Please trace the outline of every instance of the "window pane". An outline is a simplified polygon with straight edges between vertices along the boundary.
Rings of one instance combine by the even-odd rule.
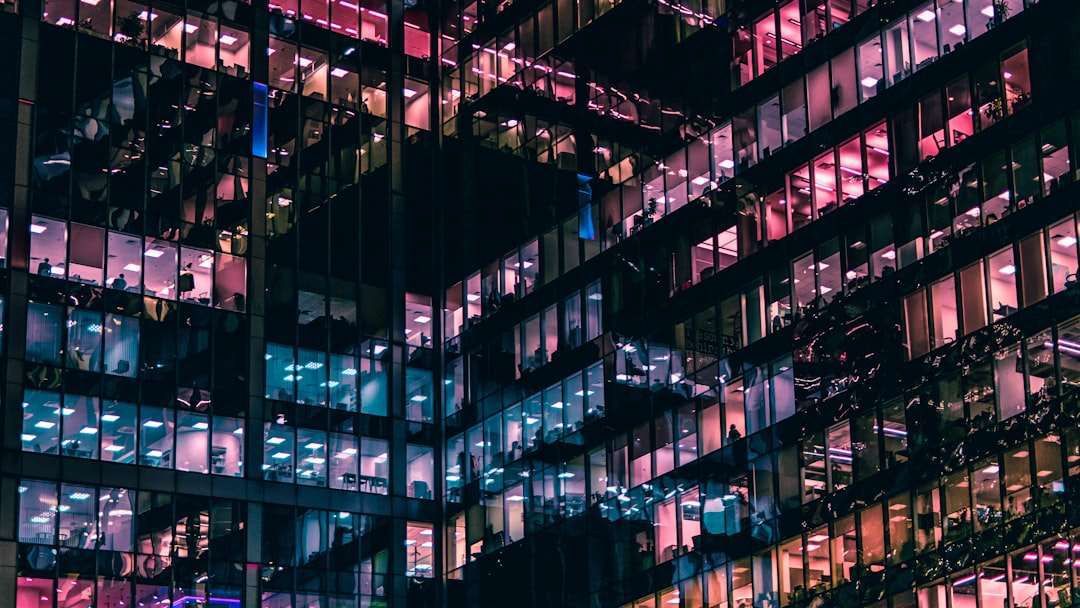
[[[135,463],[136,435],[136,406],[130,403],[108,400],[103,403],[101,419],[101,438],[102,460],[125,463]]]
[[[104,334],[104,372],[111,374],[129,377],[135,377],[138,366],[139,340],[139,331],[140,327],[138,319],[109,313],[105,315]]]
[[[360,484],[360,491],[381,494],[387,494],[389,469],[388,456],[388,442],[380,439],[365,437],[361,439]]]
[[[175,465],[178,470],[208,473],[209,421],[207,415],[183,411],[178,411],[176,417],[176,452]]]
[[[293,482],[294,429],[287,426],[266,422],[264,426],[264,433],[263,478],[272,481]]]
[[[65,456],[93,459],[98,458],[99,408],[98,397],[84,396],[69,393],[64,396],[64,405],[61,409],[62,427],[61,454]]]
[[[180,271],[178,288],[179,296],[182,301],[197,303],[208,306],[211,302],[213,257],[212,252],[193,248],[182,247],[180,253]]]
[[[42,217],[33,216],[30,226],[30,243],[31,267],[37,275],[55,277],[65,277],[67,229],[65,222]]]
[[[327,481],[326,474],[327,469],[326,460],[326,432],[299,428],[296,435],[297,455],[297,483],[303,485],[326,486]]]
[[[60,440],[60,394],[29,389],[24,392],[23,403],[22,426],[21,438],[22,451],[57,454]]]
[[[1016,278],[1016,269],[1012,247],[1008,247],[991,256],[988,261],[990,276],[990,302],[994,321],[1010,315],[1018,310],[1018,304]]]
[[[100,228],[72,223],[71,228],[71,238],[69,276],[70,280],[92,285],[103,285],[104,276],[104,245],[105,231]]]
[[[144,255],[144,271],[145,293],[159,297],[171,299],[176,299],[178,253],[176,245],[167,241],[152,239],[148,239]]]
[[[329,433],[330,444],[329,449],[329,484],[331,488],[355,491],[358,487],[359,439],[353,435],[338,433]]]
[[[1053,289],[1055,293],[1062,291],[1065,287],[1069,277],[1072,276],[1075,284],[1078,265],[1077,246],[1078,242],[1075,221],[1070,217],[1065,220],[1054,225],[1049,229],[1050,241],[1051,269],[1053,280]]]
[[[45,363],[53,365],[60,365],[62,352],[61,343],[63,315],[63,309],[58,306],[29,302],[27,309],[26,361],[33,363]]]
[[[19,522],[18,541],[25,543],[51,545],[55,542],[55,516],[58,504],[57,497],[57,487],[55,483],[51,482],[28,480],[21,480],[19,487]],[[51,601],[46,605],[51,608]]]
[[[113,289],[141,293],[142,253],[142,241],[141,237],[113,232],[108,234],[107,285]]]
[[[432,448],[425,446],[408,444],[407,449],[407,475],[406,479],[408,492],[408,496],[414,498],[431,499],[432,495],[434,471],[434,456]]]
[[[174,411],[166,408],[143,406],[141,410],[140,427],[140,464],[156,467],[169,468],[173,467],[173,439],[175,423],[173,417]]]
[[[880,38],[876,35],[858,44],[858,61],[860,85],[860,99],[865,100],[876,96],[885,85],[880,84],[884,78],[883,58]]]
[[[239,477],[243,476],[244,458],[244,420],[220,416],[213,416],[213,432],[210,456],[211,464],[211,470],[213,474]]]

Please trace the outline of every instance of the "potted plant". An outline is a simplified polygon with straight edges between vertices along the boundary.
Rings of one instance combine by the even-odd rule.
[[[992,4],[994,15],[989,21],[987,25],[987,29],[991,29],[993,27],[1002,23],[1009,18],[1010,8],[1007,3],[1007,0],[993,0]]]
[[[129,14],[119,20],[117,25],[118,33],[124,36],[124,42],[135,46],[141,46],[140,42],[144,31],[144,27],[143,19],[137,14]]]

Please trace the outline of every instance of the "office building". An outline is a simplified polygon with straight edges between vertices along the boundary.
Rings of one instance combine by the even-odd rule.
[[[1080,193],[1080,4],[1074,0],[358,0],[5,0],[0,18],[0,306],[3,353],[0,436],[0,605],[21,608],[272,608],[560,606],[587,608],[1070,608],[1080,590],[1080,300],[1077,227]]]

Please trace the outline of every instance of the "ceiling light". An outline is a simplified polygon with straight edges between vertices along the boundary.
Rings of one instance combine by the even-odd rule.
[[[190,23],[185,23],[184,28],[185,32],[190,34],[195,32],[199,29],[197,25]]]
[[[142,424],[147,428],[159,428],[164,424],[160,421],[154,420],[147,420]]]
[[[146,250],[146,256],[152,258],[158,258],[164,255],[164,251],[159,249],[153,248],[149,248],[151,249]]]
[[[347,70],[337,67],[332,69],[330,73],[334,77],[340,78],[345,76],[348,74]]]
[[[993,5],[988,5],[980,11],[984,16],[992,18],[994,17],[994,9]]]
[[[222,44],[228,45],[232,45],[236,43],[238,39],[234,36],[226,34],[222,34],[219,39]]]
[[[33,426],[40,429],[47,430],[53,428],[56,424],[50,421],[39,421]]]
[[[35,234],[39,234],[43,233],[47,230],[46,226],[38,224],[31,224],[30,229],[31,233]]]
[[[934,12],[930,10],[925,10],[916,15],[917,19],[923,22],[930,22],[935,20],[936,16]]]
[[[312,64],[313,62],[311,59],[303,57],[299,57],[299,64],[301,68],[305,68]]]
[[[414,318],[414,322],[422,324],[425,324],[431,321],[431,318],[427,316],[423,315],[419,315]]]
[[[863,86],[867,88],[872,88],[876,86],[879,81],[878,79],[873,77],[867,76],[860,81]]]
[[[1011,264],[1008,264],[1000,268],[999,272],[1006,275],[1010,275],[1015,274],[1016,270],[1015,266]]]
[[[119,420],[119,416],[115,414],[105,414],[100,417],[103,422],[108,422],[110,423]]]
[[[403,93],[406,98],[410,98],[414,97],[417,93],[418,92],[414,90],[407,87],[405,87],[403,91]]]
[[[964,36],[966,32],[965,26],[961,24],[957,24],[949,28],[949,32],[954,35],[960,37]]]
[[[126,271],[131,272],[141,272],[141,266],[137,264],[132,263],[128,263],[122,268]]]
[[[1064,236],[1057,240],[1057,244],[1062,247],[1070,247],[1074,246],[1077,242],[1076,238],[1072,236]]]

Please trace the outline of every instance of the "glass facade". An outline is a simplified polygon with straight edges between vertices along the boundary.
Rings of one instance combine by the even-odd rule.
[[[495,606],[601,608],[1067,608],[1080,604],[1080,185],[1080,4],[1072,0],[225,0],[0,0],[0,575],[0,608],[375,608]]]

